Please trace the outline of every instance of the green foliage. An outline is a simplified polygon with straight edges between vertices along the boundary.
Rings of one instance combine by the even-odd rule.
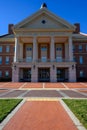
[[[80,121],[87,129],[87,100],[82,100],[68,99],[64,99],[63,101],[67,104],[72,111]]]
[[[19,104],[22,100],[20,99],[0,99],[0,124],[6,116]]]

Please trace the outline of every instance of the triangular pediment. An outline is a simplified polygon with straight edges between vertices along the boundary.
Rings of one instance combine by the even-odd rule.
[[[76,28],[74,26],[70,24],[66,21],[55,15],[46,9],[40,9],[40,10],[31,16],[27,18],[21,22],[14,26],[16,27],[13,28],[18,29],[22,29],[20,28],[25,29],[56,29],[63,30],[63,29],[67,30],[65,29],[69,30],[73,30]]]

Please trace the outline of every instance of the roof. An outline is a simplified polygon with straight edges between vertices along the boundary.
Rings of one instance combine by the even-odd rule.
[[[1,36],[0,37],[1,38],[14,38],[14,34],[6,34]]]

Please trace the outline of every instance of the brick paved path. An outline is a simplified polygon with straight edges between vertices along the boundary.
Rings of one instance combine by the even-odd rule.
[[[6,83],[0,83],[0,98],[25,98],[26,100],[25,104],[22,106],[10,120],[4,128],[3,130],[77,130],[76,126],[74,124],[63,107],[58,100],[58,98],[81,98],[87,98],[87,83],[13,83],[10,82]],[[48,101],[46,100],[50,100],[51,101]],[[45,98],[46,101],[45,101],[44,101]],[[40,100],[41,98],[41,102]],[[58,101],[55,101],[56,100]]]
[[[77,130],[77,129],[72,121],[68,115],[65,111],[63,107],[61,106],[60,102],[51,102],[45,101],[39,102],[41,101],[33,102],[35,101],[31,102],[27,101],[15,115],[8,123],[4,128],[3,130]]]

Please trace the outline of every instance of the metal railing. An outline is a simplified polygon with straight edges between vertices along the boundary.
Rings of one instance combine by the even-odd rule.
[[[66,59],[55,59],[53,60],[49,59],[41,60],[43,59],[39,59],[34,61],[35,62],[44,62],[42,63],[51,62],[74,62],[74,60],[70,61],[72,60]],[[33,62],[33,59],[18,59],[18,62],[22,62],[31,63]]]

